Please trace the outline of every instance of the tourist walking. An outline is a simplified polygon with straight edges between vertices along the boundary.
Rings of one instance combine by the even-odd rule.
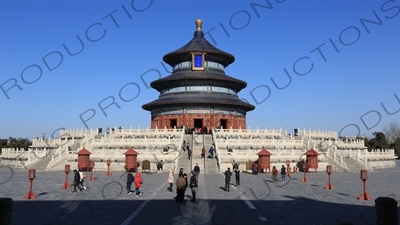
[[[79,191],[83,191],[82,190],[80,186],[80,175],[78,171],[77,170],[73,170],[74,174],[74,181],[73,179],[74,191],[72,192],[77,192],[77,187]]]
[[[180,168],[179,174],[178,177],[181,176],[183,177],[184,171],[183,173],[183,168]]]
[[[281,170],[282,182],[286,182],[286,169],[284,165],[283,164]]]
[[[201,151],[201,158],[205,158],[205,148],[203,147]]]
[[[215,151],[212,145],[209,150],[210,158],[214,158],[214,151]]]
[[[236,187],[240,187],[240,171],[238,167],[235,167],[234,172],[235,173]]]
[[[161,161],[157,163],[157,170],[163,170],[163,167],[164,163],[162,159]]]
[[[186,185],[185,183],[184,193],[186,193],[187,189],[189,185],[187,175],[185,172],[183,175],[184,180],[185,178]],[[186,194],[184,194],[184,198],[186,195]]]
[[[127,174],[127,180],[126,185],[127,195],[131,195],[133,191],[132,192],[131,186],[135,179],[134,177],[128,169]]]
[[[184,180],[183,173],[181,176],[180,174],[176,181],[176,188],[177,186],[176,193],[177,193],[176,198],[176,203],[182,203],[183,201],[185,191],[186,183],[185,178]]]
[[[234,170],[237,168],[239,168],[238,162],[237,164],[235,161],[234,159],[232,163],[233,169]]]
[[[82,189],[86,191],[87,189],[87,188],[84,184],[84,179],[86,178],[86,174],[82,173],[84,172],[79,172],[80,178],[80,184]]]
[[[191,189],[192,193],[192,197],[191,202],[194,202],[196,199],[196,194],[198,186],[198,181],[196,177],[196,173],[195,175],[194,172],[191,172],[190,175],[191,176],[190,181],[190,185],[189,185]]]
[[[171,193],[173,191],[172,188],[173,188],[174,176],[172,168],[171,170],[170,168],[169,173],[168,179],[169,185],[168,189]]]
[[[224,176],[225,174],[225,191],[230,192],[229,188],[230,186],[230,184],[232,173],[230,170],[230,168],[229,168],[225,171]]]
[[[140,191],[140,189],[144,181],[139,172],[136,172],[135,181],[134,181],[135,183],[135,187],[136,195],[134,196],[138,197],[144,194],[143,193],[143,192]]]
[[[276,167],[274,165],[272,171],[272,176],[274,184],[276,181],[277,183],[278,175],[278,171]]]
[[[200,166],[199,168],[198,164],[197,162],[193,170],[195,173],[197,181],[198,179],[198,177],[200,173]]]
[[[258,173],[258,164],[255,162],[253,162],[252,167],[252,173],[253,175],[257,175]]]

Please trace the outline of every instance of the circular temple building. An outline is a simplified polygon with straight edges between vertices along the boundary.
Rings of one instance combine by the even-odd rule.
[[[202,20],[198,19],[196,22],[196,30],[192,39],[187,44],[175,51],[168,53],[162,59],[173,68],[172,74],[152,82],[150,86],[160,92],[159,98],[142,106],[142,108],[151,112],[151,128],[166,128],[181,127],[194,128],[203,132],[209,132],[211,127],[218,128],[231,128],[235,129],[246,128],[246,116],[247,112],[256,109],[253,105],[239,99],[238,94],[241,90],[247,86],[246,82],[229,76],[225,74],[225,68],[235,61],[234,56],[226,52],[220,50],[212,45],[204,38],[204,34],[202,30]]]

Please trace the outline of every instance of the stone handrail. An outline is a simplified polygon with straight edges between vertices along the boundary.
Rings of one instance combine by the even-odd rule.
[[[51,168],[58,164],[59,163],[63,160],[67,158],[68,152],[68,148],[63,148],[62,150],[57,152],[56,155],[57,156],[52,156],[52,158],[50,162],[49,163],[47,168]]]
[[[333,138],[337,138],[337,132],[335,131],[327,131],[315,130],[311,130],[309,129],[308,131],[304,129],[305,130],[300,130],[299,128],[298,133],[300,135],[302,135],[312,137]]]
[[[327,149],[327,153],[326,154],[327,158],[331,160],[337,165],[343,168],[344,169],[349,169],[343,159],[343,157],[340,152],[336,149],[330,150],[331,149]]]
[[[212,130],[212,139],[214,143],[215,153],[216,157],[217,155],[218,171],[222,170],[220,168],[221,163],[221,159],[222,155],[219,154],[220,152],[218,148],[218,145],[216,139],[217,141],[216,136],[216,131],[213,127]]]
[[[256,130],[246,129],[214,129],[214,133],[218,136],[222,136],[227,137],[232,136],[232,138],[245,139],[251,139],[260,138],[262,139],[269,136],[273,138],[275,136],[282,138],[286,138],[288,136],[286,131],[285,133],[282,129],[278,130],[266,130],[268,129],[262,130],[258,130],[258,127]]]

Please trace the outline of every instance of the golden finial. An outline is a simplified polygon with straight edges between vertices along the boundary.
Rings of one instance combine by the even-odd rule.
[[[202,22],[204,22],[200,19],[197,19],[195,22],[196,26],[196,30],[198,31],[202,31]]]

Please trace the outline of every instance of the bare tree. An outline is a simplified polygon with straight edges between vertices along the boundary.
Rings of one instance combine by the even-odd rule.
[[[397,120],[393,120],[389,123],[384,125],[383,128],[383,133],[384,133],[387,140],[390,144],[395,142],[397,138],[400,138],[400,125],[398,121]]]

